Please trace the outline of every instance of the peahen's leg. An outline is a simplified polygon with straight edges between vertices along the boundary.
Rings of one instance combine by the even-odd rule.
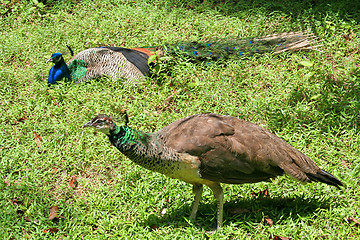
[[[193,187],[193,193],[195,194],[194,201],[191,214],[190,217],[191,219],[195,220],[199,204],[200,201],[202,196],[203,189],[203,185],[201,184],[194,184]]]
[[[223,221],[223,207],[224,195],[223,190],[219,183],[214,183],[210,185],[207,185],[210,187],[213,192],[214,196],[217,201],[217,229],[219,229],[222,227]]]

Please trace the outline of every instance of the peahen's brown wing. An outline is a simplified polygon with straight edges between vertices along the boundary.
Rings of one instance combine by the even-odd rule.
[[[308,182],[315,179],[309,179],[308,174],[317,176],[321,170],[316,164],[305,155],[280,138],[266,130],[254,124],[233,117],[214,114],[201,114],[191,116],[178,120],[156,133],[162,136],[167,146],[172,148],[176,151],[181,153],[185,152],[197,157],[201,160],[200,172],[203,178],[218,182],[231,183],[242,183],[263,181],[275,176],[280,175],[284,172],[301,181]]]

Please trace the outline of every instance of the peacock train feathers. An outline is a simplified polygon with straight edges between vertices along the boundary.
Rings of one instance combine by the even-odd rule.
[[[256,54],[270,53],[277,54],[286,51],[294,51],[315,49],[315,36],[301,32],[292,32],[288,33],[276,34],[248,39],[219,39],[203,43],[197,42],[187,42],[153,47],[131,48],[131,49],[119,47],[105,47],[91,48],[80,52],[67,63],[65,63],[62,53],[54,53],[48,61],[52,61],[55,65],[50,69],[48,83],[53,84],[62,79],[67,79],[76,83],[84,82],[95,78],[99,78],[103,76],[108,76],[114,79],[123,78],[130,80],[142,80],[150,73],[148,61],[149,56],[157,54],[164,55],[180,54],[189,56],[196,60],[205,61],[212,61],[221,59],[251,57]]]

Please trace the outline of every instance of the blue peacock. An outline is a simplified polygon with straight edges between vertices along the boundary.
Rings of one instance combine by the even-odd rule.
[[[219,39],[207,42],[186,42],[154,47],[127,48],[117,47],[105,47],[91,48],[80,52],[67,63],[65,63],[62,53],[54,53],[48,61],[52,61],[55,65],[50,69],[48,83],[53,84],[63,79],[66,79],[76,83],[85,82],[91,79],[108,76],[114,79],[122,78],[129,80],[143,80],[150,72],[148,60],[150,56],[157,54],[161,56],[175,54],[181,54],[189,56],[194,59],[202,61],[212,61],[222,59],[251,57],[256,54],[271,53],[277,54],[286,51],[292,51],[307,50],[316,48],[315,43],[315,36],[302,32],[290,32],[286,33],[269,35],[262,37],[247,39]]]

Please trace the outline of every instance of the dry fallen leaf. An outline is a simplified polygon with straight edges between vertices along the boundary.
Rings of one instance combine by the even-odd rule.
[[[165,105],[170,105],[171,101],[172,101],[173,95],[169,95],[165,100],[165,102],[164,100]]]
[[[264,218],[267,223],[268,223],[270,227],[273,225],[273,222],[270,218],[266,217]]]
[[[72,188],[76,188],[78,184],[76,176],[74,176],[76,175],[72,176],[71,181],[70,179],[69,186]]]
[[[151,225],[150,227],[150,231],[154,231],[159,229],[159,227],[155,225]]]
[[[14,185],[20,186],[22,183],[21,181],[14,180]]]
[[[50,209],[49,220],[51,220],[57,217],[57,211],[59,210],[58,206],[53,206],[48,209]]]
[[[268,188],[264,190],[259,192],[259,194],[258,192],[259,198],[260,196],[265,197],[269,195],[269,191]]]
[[[347,220],[348,222],[352,222],[355,223],[354,226],[359,227],[360,227],[360,222],[356,219],[352,217],[348,217]]]
[[[64,238],[62,237],[67,237],[67,234],[64,234],[60,236],[57,240],[62,240]]]
[[[30,218],[25,216],[24,218],[23,216],[24,220],[26,220],[27,222],[31,222],[31,219]]]
[[[341,163],[345,166],[349,168],[349,164],[348,161],[344,160],[341,160]]]
[[[257,193],[253,192],[251,192],[251,195],[256,198],[261,197],[267,197],[269,195],[269,191],[268,188],[266,189],[261,191]]]
[[[34,137],[36,141],[37,147],[41,147],[41,136],[36,132],[34,132]]]
[[[19,122],[23,122],[29,119],[26,117],[22,117],[17,120]]]
[[[10,202],[12,202],[12,204],[17,205],[22,204],[22,202],[16,199],[14,199]]]
[[[122,108],[118,110],[121,114],[125,114],[127,111],[127,109],[123,108]]]
[[[45,230],[44,229],[44,233],[49,233],[47,232],[52,233],[56,233],[60,230],[56,228],[50,228]]]
[[[274,240],[289,240],[291,239],[287,237],[283,237],[275,235],[273,239]]]

